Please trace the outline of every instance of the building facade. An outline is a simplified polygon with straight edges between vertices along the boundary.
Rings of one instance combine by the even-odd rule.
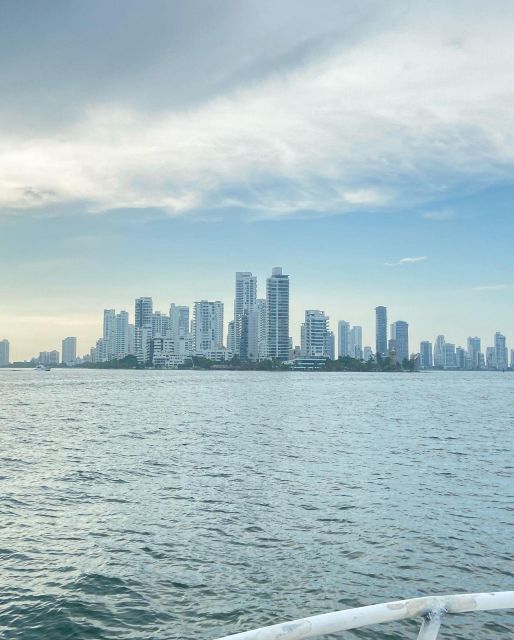
[[[193,332],[194,350],[197,355],[204,355],[210,352],[217,352],[224,349],[223,342],[223,318],[224,306],[222,302],[202,300],[194,303],[193,328]]]
[[[431,369],[433,366],[432,343],[428,341],[422,341],[420,344],[420,352],[421,360],[420,364],[421,368],[426,369]]]
[[[409,359],[409,340],[408,323],[404,321],[396,321],[391,326],[391,340],[394,340],[397,362],[400,364]]]
[[[383,306],[379,306],[375,308],[376,322],[376,353],[384,357],[386,357],[388,353],[387,326],[387,308]]]
[[[2,339],[0,342],[0,367],[4,367],[9,365],[10,361],[10,342],[6,339]]]
[[[77,337],[68,337],[62,340],[62,363],[68,366],[72,366],[76,364],[77,356]]]
[[[286,361],[289,357],[289,276],[282,273],[282,267],[276,267],[272,269],[272,274],[267,280],[266,294],[267,322],[268,358]]]

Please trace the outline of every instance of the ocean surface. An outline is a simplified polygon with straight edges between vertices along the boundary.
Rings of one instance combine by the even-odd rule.
[[[0,638],[31,640],[98,639],[207,640],[262,625],[338,609],[430,594],[514,589],[514,374],[486,373],[366,374],[317,373],[55,370],[45,372],[0,370]],[[481,640],[514,637],[514,612],[469,614],[445,618],[440,637]],[[404,622],[342,634],[346,638],[416,638],[418,622]]]

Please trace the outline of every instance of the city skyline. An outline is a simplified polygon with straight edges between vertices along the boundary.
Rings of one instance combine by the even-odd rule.
[[[62,338],[62,362],[71,364],[80,353],[105,361],[122,358],[130,354],[138,355],[139,363],[147,362],[156,347],[162,351],[162,363],[168,352],[174,365],[181,363],[185,354],[201,354],[208,358],[225,360],[232,355],[251,360],[274,358],[285,360],[298,356],[335,358],[346,355],[365,360],[378,352],[383,357],[391,355],[400,363],[418,353],[422,368],[441,367],[448,369],[505,368],[512,364],[512,353],[506,345],[506,336],[499,331],[495,332],[492,346],[486,346],[487,340],[469,335],[465,341],[451,342],[441,333],[433,341],[426,338],[417,344],[412,338],[412,327],[405,320],[393,320],[387,307],[378,305],[374,310],[375,320],[373,332],[367,327],[366,338],[370,338],[368,345],[363,338],[363,327],[341,319],[330,319],[330,315],[320,309],[306,309],[299,330],[300,340],[293,339],[296,333],[290,321],[290,276],[283,273],[282,267],[273,267],[266,280],[266,298],[259,298],[259,279],[251,272],[235,272],[233,315],[225,312],[226,302],[202,299],[191,306],[169,302],[169,313],[155,309],[152,296],[134,298],[133,324],[126,309],[104,308],[102,338],[91,349],[91,355],[77,348],[77,336]],[[48,351],[40,351],[38,360],[43,364],[56,365],[59,361],[59,351],[54,348]],[[22,359],[14,357],[9,340],[4,338],[1,342],[3,363]],[[156,338],[163,339],[158,345],[151,341]],[[35,359],[34,354],[24,360]]]

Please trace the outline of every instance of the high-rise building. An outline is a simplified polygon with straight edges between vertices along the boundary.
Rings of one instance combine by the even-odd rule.
[[[142,364],[149,362],[150,356],[150,344],[153,336],[152,331],[153,302],[151,297],[140,297],[135,300],[135,349],[138,362]]]
[[[499,332],[496,332],[494,338],[494,346],[495,350],[496,366],[499,371],[505,371],[508,367],[508,351],[506,345],[506,339],[504,335]]]
[[[511,349],[510,352],[510,367],[513,371],[514,369],[514,349]]]
[[[428,341],[421,341],[420,345],[421,367],[424,369],[428,369],[432,368],[433,364],[432,351],[432,343]]]
[[[465,369],[466,367],[466,358],[467,354],[465,350],[460,346],[458,346],[455,351],[456,359],[456,365],[458,369]]]
[[[265,359],[267,356],[267,328],[266,299],[256,299],[254,309],[248,312],[248,347],[247,358],[253,361]]]
[[[10,342],[6,339],[2,339],[0,342],[0,367],[4,367],[9,365],[10,359]]]
[[[123,359],[130,353],[129,346],[130,341],[129,326],[129,317],[128,312],[121,310],[115,317],[115,344],[114,357],[117,359]]]
[[[362,327],[358,326],[353,326],[350,331],[349,336],[349,351],[351,358],[362,359]]]
[[[115,311],[114,309],[104,309],[103,326],[103,346],[105,358],[107,360],[111,360],[115,358],[116,324]]]
[[[376,316],[376,353],[381,355],[382,357],[386,357],[388,353],[387,328],[387,308],[383,306],[379,306],[375,308]]]
[[[444,369],[453,369],[457,368],[457,360],[456,355],[455,344],[445,342],[443,348],[443,365]]]
[[[135,327],[140,328],[144,326],[151,326],[152,322],[153,306],[153,302],[151,297],[140,297],[135,300]]]
[[[343,320],[338,322],[338,353],[339,357],[346,357],[350,355],[350,323]]]
[[[170,319],[167,315],[162,313],[159,311],[155,311],[152,315],[151,319],[152,333],[152,338],[163,337],[168,337],[170,326]]]
[[[212,301],[203,300],[194,303],[193,334],[195,352],[199,355],[223,350],[223,303],[219,301]]]
[[[324,357],[330,357],[328,350],[330,349],[329,326],[329,318],[323,311],[317,310],[305,310],[305,321],[301,327],[301,354],[305,357],[319,356]]]
[[[77,337],[68,337],[62,340],[62,363],[68,366],[73,366],[76,362]]]
[[[396,321],[391,326],[391,339],[394,340],[397,359],[398,364],[403,364],[404,360],[409,360],[409,346],[408,327],[408,323],[404,321]]]
[[[235,353],[236,344],[235,337],[235,323],[233,320],[228,323],[227,332],[227,349],[233,356]]]
[[[38,360],[40,364],[48,365],[51,366],[55,366],[59,365],[59,361],[60,355],[57,350],[53,350],[49,352],[48,351],[40,352]]]
[[[496,355],[496,351],[495,347],[487,347],[486,350],[485,365],[487,368],[492,370],[497,369]]]
[[[257,278],[250,272],[236,272],[235,288],[234,311],[235,345],[235,353],[239,355],[244,359],[247,359],[248,349],[248,316],[249,312],[254,310],[256,302],[257,286]],[[241,347],[241,339],[244,339],[244,343]]]
[[[272,274],[267,280],[266,296],[267,320],[268,357],[272,359],[276,359],[284,361],[289,358],[289,276],[282,273],[282,267],[273,267]]]
[[[473,337],[469,336],[467,342],[468,352],[471,364],[471,369],[480,369],[480,364],[481,342],[480,337]]]
[[[172,337],[176,337],[185,336],[190,330],[190,310],[188,306],[181,306],[173,303],[170,305],[169,316],[170,333]]]
[[[434,363],[434,367],[439,368],[443,368],[445,364],[444,352],[445,340],[444,335],[438,335],[434,347],[434,357],[433,359]]]

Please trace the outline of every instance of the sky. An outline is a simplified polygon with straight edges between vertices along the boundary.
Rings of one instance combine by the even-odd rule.
[[[28,359],[42,350],[59,349],[63,337],[78,336],[78,351],[85,354],[101,334],[103,308],[133,310],[134,297],[152,295],[155,308],[167,312],[170,303],[191,304],[197,299],[224,300],[226,323],[232,315],[235,271],[251,271],[258,276],[259,297],[265,297],[265,279],[275,265],[291,277],[291,334],[297,344],[305,309],[324,309],[336,330],[338,319],[363,326],[365,344],[374,345],[374,306],[387,305],[390,319],[409,321],[412,352],[420,341],[444,333],[449,341],[464,345],[468,335],[480,335],[486,345],[498,329],[514,344],[514,50],[512,43],[514,3],[321,0],[161,0],[29,0],[0,2],[0,337],[11,341],[11,359]]]

